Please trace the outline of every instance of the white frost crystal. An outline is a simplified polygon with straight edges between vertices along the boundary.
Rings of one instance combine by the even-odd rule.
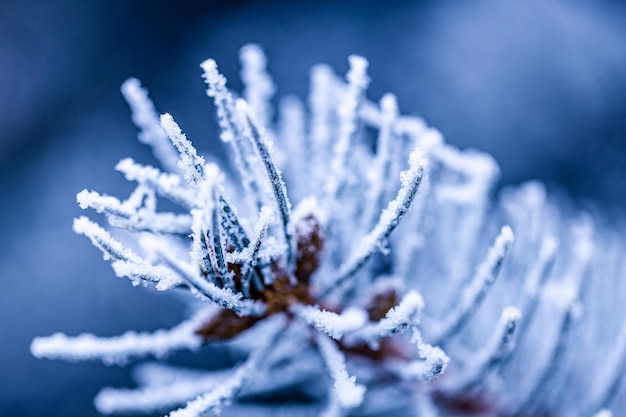
[[[276,118],[271,103],[275,90],[261,47],[250,44],[241,50],[243,95],[233,94],[211,58],[201,64],[209,98],[215,103],[222,141],[229,146],[240,190],[214,164],[208,163],[169,113],[159,116],[140,82],[131,78],[122,87],[142,142],[152,147],[161,168],[144,165],[126,157],[115,168],[137,187],[126,200],[86,190],[76,196],[80,207],[104,214],[110,226],[123,232],[110,232],[83,216],[74,221],[74,231],[87,237],[111,262],[116,275],[155,289],[186,292],[201,299],[189,303],[197,312],[174,328],[149,332],[128,332],[110,339],[89,334],[70,336],[60,333],[34,339],[30,349],[36,357],[74,361],[94,359],[117,365],[148,356],[163,359],[174,350],[197,350],[215,342],[248,354],[246,360],[227,369],[193,370],[152,363],[140,364],[135,373],[137,388],[104,388],[95,400],[101,413],[169,412],[171,417],[217,415],[225,408],[268,407],[280,398],[308,398],[307,413],[326,416],[393,415],[455,416],[461,411],[483,416],[553,415],[576,417],[623,415],[626,411],[621,384],[626,365],[626,326],[615,308],[623,308],[624,241],[594,223],[591,216],[555,204],[538,181],[503,191],[497,199],[491,194],[500,169],[490,155],[445,144],[442,134],[418,117],[402,115],[395,96],[387,93],[376,103],[366,98],[368,61],[360,56],[349,56],[349,72],[344,80],[323,64],[311,70],[311,91],[307,101],[293,96],[282,101]],[[171,212],[158,210],[163,199],[180,207]]]

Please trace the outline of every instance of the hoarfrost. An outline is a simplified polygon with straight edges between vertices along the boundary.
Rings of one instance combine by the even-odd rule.
[[[177,349],[196,350],[211,342],[248,356],[242,364],[214,371],[182,369],[152,364],[138,367],[136,389],[106,388],[96,397],[96,406],[103,413],[148,412],[181,406],[170,417],[210,415],[237,401],[262,402],[297,394],[310,399],[325,416],[386,414],[400,405],[388,397],[403,393],[402,415],[446,416],[460,403],[490,415],[555,415],[608,417],[619,408],[626,357],[626,326],[614,318],[621,299],[625,244],[591,216],[554,202],[538,181],[502,192],[497,200],[492,194],[500,170],[491,156],[477,151],[456,149],[422,118],[401,114],[395,95],[386,94],[377,102],[366,98],[368,62],[362,57],[351,56],[345,81],[322,63],[312,68],[309,99],[282,99],[277,127],[271,105],[275,87],[266,70],[266,59],[258,45],[246,46],[241,52],[244,98],[230,91],[211,58],[201,64],[207,91],[216,108],[221,140],[227,144],[242,190],[234,188],[215,165],[206,162],[169,113],[159,117],[139,81],[130,78],[122,88],[140,132],[139,139],[151,147],[164,170],[123,158],[115,168],[137,186],[126,199],[84,190],[76,196],[80,207],[105,214],[110,227],[124,230],[123,235],[112,233],[82,216],[74,221],[74,231],[89,238],[111,263],[116,274],[160,290],[185,291],[200,298],[189,302],[196,315],[169,330],[130,332],[109,339],[87,334],[71,337],[60,333],[32,341],[31,350],[34,356],[74,361],[97,359],[118,365],[143,356],[162,357]],[[160,212],[161,200],[168,200],[179,208]],[[430,384],[450,368],[447,378]]]

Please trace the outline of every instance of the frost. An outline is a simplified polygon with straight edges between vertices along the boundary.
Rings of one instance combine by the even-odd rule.
[[[226,87],[226,79],[218,72],[217,65],[214,60],[208,59],[201,64],[204,80],[208,86],[207,95],[213,98],[217,111],[218,121],[222,130],[220,137],[223,141],[230,143],[235,166],[239,172],[242,184],[249,198],[256,203],[257,207],[261,207],[263,200],[260,184],[254,174],[254,161],[252,145],[244,137],[246,128],[241,116],[236,109],[235,102],[231,93]]]
[[[387,94],[380,100],[380,115],[379,132],[377,140],[377,153],[374,168],[370,176],[371,188],[369,195],[369,201],[365,208],[368,212],[363,216],[366,221],[366,228],[376,223],[376,217],[384,207],[385,192],[386,190],[385,184],[391,179],[392,175],[393,163],[395,155],[399,152],[399,142],[398,133],[395,128],[398,120],[398,104],[395,96],[391,94]]]
[[[603,222],[552,199],[542,184],[532,182],[494,194],[499,168],[491,156],[474,150],[461,150],[445,142],[443,134],[419,117],[402,114],[395,96],[389,92],[376,101],[367,97],[367,60],[352,55],[344,78],[322,63],[312,68],[309,98],[286,97],[275,101],[281,104],[276,119],[273,107],[275,85],[266,71],[267,61],[260,47],[251,44],[240,51],[244,94],[232,93],[213,59],[203,61],[201,68],[232,163],[234,179],[204,159],[170,114],[159,115],[138,80],[128,80],[123,87],[142,141],[151,146],[161,168],[123,158],[114,168],[135,186],[128,196],[117,197],[85,189],[76,196],[80,207],[104,214],[110,231],[82,216],[74,221],[74,231],[89,238],[111,263],[116,275],[129,278],[133,284],[175,292],[191,311],[191,318],[168,330],[130,332],[109,338],[87,334],[71,337],[61,333],[33,340],[31,351],[37,357],[75,361],[95,359],[119,365],[148,355],[161,359],[176,350],[198,350],[211,343],[231,356],[246,359],[221,370],[186,369],[162,364],[139,364],[134,374],[135,388],[104,388],[96,398],[96,407],[103,413],[167,413],[172,417],[216,415],[229,404],[246,412],[249,405],[268,408],[286,398],[306,398],[311,409],[326,417],[380,415],[451,416],[460,407],[482,415],[604,417],[623,411],[623,375],[626,364],[626,326],[619,319],[623,302],[624,250],[623,233],[608,231]]]
[[[151,100],[149,99],[147,91],[141,87],[140,81],[134,78],[130,78],[122,84],[121,90],[132,111],[132,119],[136,126],[140,129],[139,138],[140,141],[152,147],[154,153],[157,158],[165,168],[173,172],[177,170],[178,155],[161,126],[159,122],[159,117]]]
[[[387,207],[381,214],[378,222],[372,231],[362,238],[358,248],[339,269],[337,274],[326,290],[322,290],[322,296],[326,295],[342,285],[357,273],[374,254],[385,246],[385,242],[407,212],[416,194],[422,178],[426,161],[421,149],[415,149],[411,154],[409,160],[409,170],[403,171],[400,175],[402,186],[395,199],[390,202]]]
[[[364,92],[369,83],[369,79],[366,73],[368,63],[366,59],[359,56],[353,55],[349,57],[350,69],[346,77],[348,84],[344,91],[339,107],[337,111],[339,128],[337,140],[333,147],[332,158],[330,164],[330,175],[325,176],[326,182],[326,199],[334,199],[336,195],[340,191],[347,176],[345,172],[346,164],[352,140],[357,128],[357,116],[359,107],[362,101]]]
[[[424,344],[420,337],[419,343],[422,359],[414,360],[408,363],[392,363],[391,367],[394,372],[399,375],[402,379],[410,381],[428,382],[442,375],[445,371],[450,359],[440,348]]]
[[[487,374],[496,370],[513,350],[515,345],[515,336],[521,316],[520,310],[514,307],[508,307],[503,311],[499,322],[495,331],[490,340],[482,351],[475,354],[471,364],[468,364],[464,374],[455,379],[446,389],[452,392],[462,392],[471,388],[477,385],[486,378]]]
[[[355,383],[356,379],[355,376],[350,376],[347,371],[344,357],[330,339],[323,335],[317,335],[316,339],[317,343],[321,350],[322,355],[334,381],[334,385],[338,401],[341,407],[346,408],[353,408],[358,406],[362,403],[364,395],[366,391],[366,387]]]
[[[264,128],[268,127],[272,117],[271,110],[271,106],[269,102],[274,93],[275,88],[269,74],[265,71],[266,63],[266,56],[258,45],[249,44],[240,49],[240,60],[242,65],[241,78],[245,84],[244,95],[245,100],[250,106],[253,118]]]
[[[263,133],[262,129],[257,126],[248,113],[247,104],[240,99],[237,103],[237,110],[245,120],[246,131],[251,139],[253,144],[259,155],[261,161],[265,169],[266,176],[274,198],[276,203],[282,224],[283,235],[288,249],[286,262],[288,269],[292,269],[295,258],[293,243],[291,218],[291,203],[287,197],[285,184],[282,178],[281,172],[275,164],[272,154],[271,145],[268,146],[267,140]]]
[[[165,114],[160,117],[161,125],[180,154],[180,158],[178,166],[184,174],[186,180],[194,187],[198,187],[200,182],[202,182],[205,178],[204,165],[205,163],[203,158],[197,155],[195,148],[193,147],[174,120],[170,114]]]
[[[223,371],[212,373],[191,375],[187,379],[177,378],[169,384],[148,386],[135,390],[106,388],[100,391],[95,399],[95,403],[97,410],[104,414],[123,413],[130,413],[158,411],[177,406],[205,392],[211,391],[227,378],[228,372]],[[159,378],[159,375],[152,374],[151,378]]]
[[[314,171],[313,165],[310,158],[312,146],[306,132],[306,110],[304,104],[298,97],[288,96],[281,100],[279,110],[279,128],[277,140],[278,147],[274,150],[276,163],[283,168],[284,176],[290,178],[289,191],[291,198],[301,199],[312,194],[310,178]]]
[[[31,345],[31,353],[38,358],[61,359],[72,361],[91,360],[101,360],[108,364],[124,365],[129,359],[150,355],[157,357],[162,357],[174,350],[187,349],[195,350],[201,345],[202,341],[195,331],[199,324],[206,320],[212,312],[208,310],[199,313],[192,318],[168,330],[160,330],[153,333],[138,333],[130,331],[114,338],[101,338],[88,333],[74,337],[70,337],[58,332],[52,336],[35,338]]]
[[[221,288],[212,283],[205,280],[196,275],[186,275],[185,278],[192,288],[193,292],[201,298],[205,297],[222,307],[233,311],[240,315],[261,315],[265,312],[265,307],[262,303],[243,298],[243,294],[235,293],[230,289]]]
[[[153,167],[138,164],[130,158],[125,158],[116,165],[115,169],[123,173],[128,181],[134,181],[154,189],[157,194],[183,206],[190,208],[196,204],[193,192],[189,189],[182,187],[182,178],[176,174],[164,173]]]
[[[327,174],[324,170],[326,166],[326,162],[331,158],[331,135],[335,121],[334,106],[337,99],[337,86],[339,83],[331,68],[323,64],[318,64],[311,69],[311,82],[309,99],[310,117],[310,132],[309,136],[311,145],[311,167],[313,178],[317,184],[321,184],[326,178]]]
[[[243,387],[261,368],[261,359],[266,355],[272,344],[280,334],[280,329],[270,341],[266,341],[264,347],[263,345],[251,354],[244,364],[239,367],[231,376],[208,393],[200,395],[193,400],[187,403],[186,406],[170,413],[168,417],[194,417],[208,415],[216,415],[220,414],[222,408],[230,403],[234,397]]]
[[[179,286],[183,281],[175,272],[164,266],[153,266],[148,263],[136,263],[125,261],[116,261],[111,263],[116,275],[119,277],[129,277],[135,283],[139,283],[143,281],[150,281],[156,283],[155,287],[159,290],[167,290]]]
[[[463,183],[458,185],[443,187],[438,191],[438,197],[447,200],[459,203],[466,203],[479,202],[491,186],[498,174],[499,170],[493,158],[487,154],[471,152],[462,153],[457,149],[447,146],[435,147],[434,156],[438,161],[448,168],[461,173],[467,180]]]
[[[84,190],[77,195],[77,201],[82,209],[91,208],[100,213],[106,213],[110,225],[115,227],[135,231],[146,231],[164,234],[187,235],[191,232],[191,217],[187,215],[179,215],[171,213],[155,213],[154,196],[149,188],[143,188],[139,186],[127,201],[121,202],[116,198]]]
[[[349,346],[363,344],[367,344],[374,349],[378,350],[380,340],[407,331],[410,327],[419,324],[419,317],[424,306],[424,302],[422,298],[417,292],[410,291],[399,304],[388,311],[385,318],[376,323],[372,323],[347,336],[345,343]]]
[[[502,266],[503,261],[508,253],[513,241],[513,233],[509,226],[505,226],[501,230],[493,245],[490,249],[485,260],[479,267],[475,275],[464,289],[455,309],[446,317],[441,325],[441,329],[439,333],[434,339],[441,343],[461,330],[466,322],[475,311],[486,295],[489,288],[495,281]]]
[[[351,332],[363,327],[367,319],[367,315],[363,310],[355,308],[346,309],[341,315],[329,311],[321,310],[314,306],[298,306],[294,310],[298,317],[314,327],[321,332],[325,333],[334,339],[340,339],[346,333]]]
[[[91,240],[92,244],[97,247],[103,252],[103,256],[105,260],[113,259],[112,260],[138,263],[142,262],[139,256],[132,252],[130,249],[124,248],[120,242],[111,237],[109,233],[85,217],[80,217],[74,220],[73,227],[75,232],[86,236]]]

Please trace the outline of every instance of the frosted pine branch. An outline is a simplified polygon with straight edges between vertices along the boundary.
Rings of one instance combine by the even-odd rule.
[[[163,128],[180,154],[180,159],[177,165],[184,174],[185,178],[192,187],[197,187],[205,178],[204,166],[205,162],[203,158],[197,155],[196,149],[192,145],[180,128],[171,115],[167,114],[163,114],[160,119]]]
[[[137,186],[128,197],[116,197],[85,190],[76,197],[80,206],[105,214],[110,227],[125,229],[116,235],[83,217],[75,219],[74,230],[88,237],[111,263],[116,275],[129,277],[133,283],[195,295],[176,297],[198,314],[169,330],[127,333],[116,337],[54,335],[33,340],[32,352],[39,357],[119,363],[147,355],[159,358],[174,350],[218,346],[229,355],[250,354],[243,364],[210,371],[150,365],[138,368],[135,388],[107,388],[98,395],[96,405],[104,413],[150,412],[182,406],[170,416],[213,415],[232,402],[243,409],[268,407],[286,398],[307,398],[309,408],[330,416],[400,415],[451,416],[462,410],[486,416],[560,415],[575,417],[622,415],[624,409],[622,372],[626,362],[626,331],[619,312],[623,310],[624,234],[550,195],[542,184],[533,182],[496,193],[499,168],[491,156],[474,150],[461,150],[445,142],[442,133],[422,119],[402,113],[392,93],[375,100],[367,97],[367,60],[352,55],[345,81],[322,63],[312,69],[309,98],[279,98],[280,112],[275,122],[270,102],[275,91],[260,46],[248,46],[241,51],[245,92],[230,92],[213,59],[201,64],[208,95],[215,106],[222,141],[228,144],[236,179],[227,181],[216,165],[207,162],[167,112],[159,119],[146,92],[135,79],[123,86],[142,140],[150,146],[166,171],[125,158],[115,168]]]
[[[267,176],[268,181],[280,215],[285,242],[288,248],[286,261],[288,269],[292,269],[295,258],[293,243],[291,216],[291,204],[287,196],[285,184],[282,178],[281,172],[276,165],[272,156],[271,149],[268,145],[265,137],[260,129],[249,116],[247,106],[244,101],[237,101],[237,110],[244,119],[252,142],[259,155]]]
[[[284,171],[283,176],[291,179],[289,188],[289,192],[292,199],[302,199],[308,196],[313,192],[310,179],[314,174],[313,163],[310,158],[312,151],[312,145],[310,139],[307,134],[306,108],[300,99],[295,96],[287,96],[280,101],[279,114],[279,128],[278,143],[281,147],[276,147],[275,151],[277,155],[276,160],[280,162],[278,151],[283,148],[284,153],[283,158],[288,155],[284,164]],[[296,173],[305,172],[305,175],[297,175]]]
[[[73,228],[76,233],[84,235],[90,239],[93,245],[97,247],[103,252],[103,256],[105,260],[112,260],[138,263],[142,262],[139,256],[132,252],[130,249],[124,248],[120,242],[111,237],[109,233],[85,217],[80,217],[74,220]]]
[[[377,141],[377,152],[376,159],[371,181],[371,190],[369,194],[369,201],[366,207],[366,212],[363,216],[365,220],[365,226],[369,227],[375,223],[377,214],[384,208],[384,203],[386,187],[385,186],[391,180],[392,174],[393,159],[399,150],[398,138],[396,128],[398,113],[398,107],[396,97],[391,94],[387,94],[381,99],[380,106],[381,119]]]
[[[411,381],[428,382],[441,376],[445,371],[450,359],[440,348],[424,345],[427,347],[423,349],[423,358],[412,361],[408,363],[400,363],[396,362],[391,364],[391,370],[404,380]]]
[[[369,345],[372,349],[377,350],[381,339],[387,338],[397,334],[403,333],[413,326],[418,325],[421,312],[424,306],[424,302],[421,296],[414,291],[410,291],[397,306],[391,309],[386,313],[386,317],[375,323],[371,323],[347,336],[345,343],[349,346],[364,344]]]
[[[152,147],[154,154],[165,169],[171,172],[177,172],[178,155],[167,135],[161,127],[158,114],[155,109],[154,105],[150,99],[146,90],[141,87],[140,81],[134,78],[130,78],[122,84],[121,90],[132,111],[132,119],[136,126],[140,129],[139,138],[140,141]]]
[[[402,186],[395,199],[390,202],[382,213],[377,224],[372,231],[362,238],[357,249],[340,268],[338,272],[326,289],[321,292],[322,297],[330,293],[341,286],[356,274],[375,253],[384,248],[389,237],[409,209],[421,182],[426,160],[421,150],[417,149],[411,153],[409,160],[409,169],[400,174]]]
[[[525,317],[519,325],[523,331],[534,316],[537,307],[539,303],[539,296],[545,285],[554,262],[558,245],[553,236],[548,236],[542,240],[539,252],[539,256],[533,264],[525,280],[523,297],[520,303],[520,310],[524,312]]]
[[[499,169],[491,156],[483,153],[471,152],[461,153],[461,151],[450,146],[441,146],[435,148],[433,152],[436,159],[448,168],[461,173],[465,176],[466,181],[460,185],[442,187],[438,192],[439,197],[458,203],[479,203],[484,197],[499,173]]]
[[[511,228],[505,225],[501,230],[493,245],[490,249],[485,260],[478,268],[474,276],[465,288],[458,303],[456,308],[446,317],[441,325],[441,329],[437,335],[433,338],[437,344],[443,343],[460,331],[483,300],[486,295],[489,288],[494,283],[497,278],[503,262],[513,242],[514,237]]]
[[[104,414],[131,413],[142,413],[158,411],[179,406],[201,394],[215,388],[227,378],[224,371],[213,375],[204,376],[199,375],[184,381],[178,381],[174,384],[162,386],[150,386],[135,390],[106,388],[100,391],[95,399],[95,403],[97,410]]]
[[[157,194],[185,207],[190,208],[194,207],[196,203],[194,199],[193,191],[184,186],[182,179],[179,175],[164,173],[153,167],[139,164],[130,158],[124,158],[116,165],[115,169],[123,173],[128,181],[134,181],[154,189]]]
[[[134,285],[147,282],[153,282],[158,290],[165,290],[174,288],[182,284],[183,280],[177,273],[166,267],[160,265],[154,266],[145,261],[137,263],[128,261],[119,260],[111,263],[117,277],[129,277]]]
[[[467,363],[467,369],[463,375],[455,379],[446,389],[451,392],[457,394],[480,384],[490,372],[494,372],[503,362],[512,351],[514,347],[516,333],[521,316],[520,310],[513,307],[509,307],[504,310],[495,331],[490,340],[482,351],[476,353],[471,359],[471,363]]]
[[[132,210],[125,209],[119,199],[110,196],[102,195],[94,191],[82,190],[77,196],[77,202],[82,209],[91,208],[100,213],[105,213],[127,219],[132,216]]]
[[[534,376],[530,391],[525,393],[521,393],[521,401],[512,406],[512,415],[519,415],[520,413],[533,412],[538,408],[538,400],[541,396],[543,391],[547,388],[562,365],[564,351],[571,336],[572,328],[576,320],[580,314],[580,303],[575,299],[570,297],[563,313],[556,335],[552,337],[550,346],[551,350],[544,366],[541,370],[538,375]]]
[[[149,363],[138,368],[136,379],[142,386],[136,389],[115,388],[107,387],[100,391],[95,399],[96,408],[102,413],[106,414],[147,413],[156,412],[180,406],[207,392],[214,390],[234,376],[237,371],[238,367],[215,371],[195,371]],[[308,364],[306,358],[281,368],[271,370],[275,376],[270,382],[262,375],[258,375],[240,390],[240,395],[245,397],[262,394],[281,387],[286,387],[306,381],[307,377],[314,375],[312,371],[318,367],[317,363]]]
[[[338,109],[339,128],[338,137],[333,147],[333,152],[330,167],[331,175],[326,177],[326,182],[325,197],[330,200],[334,199],[342,187],[347,176],[346,169],[346,161],[349,153],[350,145],[357,128],[357,116],[359,107],[363,98],[363,93],[369,83],[369,79],[366,72],[368,65],[367,60],[362,57],[355,55],[349,57],[350,69],[346,77],[348,82],[344,92],[344,96]]]
[[[168,417],[198,417],[208,415],[216,415],[220,413],[222,408],[232,402],[234,398],[243,387],[253,378],[255,373],[260,370],[263,357],[264,357],[282,331],[280,328],[265,344],[252,353],[246,361],[234,372],[232,376],[206,394],[202,394],[186,404],[186,406],[170,413]]]
[[[338,401],[342,408],[353,408],[359,406],[362,402],[366,389],[363,385],[355,384],[356,378],[349,375],[346,369],[345,359],[341,353],[330,339],[323,335],[318,334],[316,338],[317,343],[320,348],[322,355],[334,381],[334,385]]]
[[[242,268],[241,272],[242,276],[241,281],[242,290],[245,294],[249,294],[250,285],[250,281],[255,279],[257,273],[260,273],[263,283],[270,285],[273,281],[273,276],[265,270],[269,269],[260,259],[260,251],[267,235],[270,224],[274,219],[274,214],[271,208],[264,206],[261,210],[258,221],[254,229],[254,233],[251,241],[246,236],[237,247],[241,248],[244,242],[247,245],[238,252],[229,253],[227,257],[228,262],[241,264]],[[253,269],[258,266],[258,270]]]
[[[188,236],[191,232],[191,226],[192,220],[191,216],[185,215],[181,215],[170,213],[141,213],[136,218],[126,219],[109,218],[109,224],[114,227],[139,232],[148,232],[156,234],[164,234],[184,236]]]
[[[251,145],[247,143],[244,137],[245,126],[242,122],[241,118],[237,113],[232,95],[226,86],[226,79],[218,72],[217,65],[214,60],[209,59],[200,64],[203,71],[203,78],[208,86],[207,95],[213,98],[217,111],[218,121],[222,130],[220,137],[223,141],[229,143],[231,146],[234,163],[239,173],[244,188],[259,208],[262,206],[263,199],[260,185],[255,177],[252,164],[252,152]]]
[[[234,288],[234,283],[227,266],[224,254],[224,249],[222,239],[222,231],[221,210],[219,206],[219,199],[216,189],[212,187],[208,193],[207,199],[212,199],[212,203],[206,209],[210,215],[210,225],[204,233],[209,250],[208,252],[212,260],[214,270],[223,287],[228,288]]]
[[[120,242],[111,237],[109,233],[84,217],[80,217],[74,221],[74,231],[89,237],[93,244],[100,249],[103,253],[105,260],[109,259],[114,260],[112,264],[117,276],[130,278],[134,285],[142,283],[154,283],[157,289],[162,290],[169,289],[177,286],[182,283],[182,279],[173,271],[166,267],[162,266],[154,266],[142,259],[136,254],[129,249],[123,247]]]
[[[222,193],[219,197],[219,203],[221,211],[221,218],[223,222],[222,226],[236,250],[240,251],[249,246],[250,240],[238,217],[235,208]]]
[[[245,84],[244,95],[245,100],[249,103],[252,115],[262,128],[267,128],[272,117],[272,113],[270,104],[270,100],[274,93],[275,88],[269,75],[266,71],[266,57],[258,45],[249,44],[240,49],[240,60],[242,65],[241,78]]]
[[[221,288],[212,283],[207,281],[198,275],[186,275],[182,277],[190,286],[195,294],[201,297],[209,300],[222,307],[233,311],[239,315],[262,315],[265,311],[265,306],[260,302],[244,298],[243,294],[234,292],[230,289]]]
[[[185,407],[174,411],[167,416],[171,417],[196,417],[210,415],[219,415],[223,407],[229,405],[233,400],[237,393],[251,377],[256,365],[256,361],[250,360],[236,371],[232,377],[213,387],[209,393],[200,395],[193,400],[187,403]]]
[[[352,332],[364,326],[367,319],[366,314],[363,310],[354,308],[345,310],[341,315],[325,310],[321,310],[315,306],[297,306],[293,310],[300,319],[336,340],[341,339],[344,334]]]
[[[140,207],[144,196],[140,196],[140,201],[136,202],[131,199],[121,203],[117,198],[83,190],[77,196],[77,201],[82,209],[91,208],[100,213],[105,213],[108,218],[109,224],[115,227],[135,231],[147,231],[155,233],[183,235],[188,235],[191,231],[191,217],[187,215],[179,215],[171,213],[155,213],[152,209]]]
[[[337,80],[331,68],[323,64],[318,64],[311,69],[311,80],[309,100],[310,116],[310,128],[309,136],[311,144],[311,163],[314,180],[318,184],[325,180],[327,173],[323,171],[326,166],[325,161],[328,161],[331,156],[330,149],[330,144],[333,124],[335,115],[333,109],[336,98],[336,88]]]
[[[31,351],[37,358],[60,359],[72,361],[101,360],[108,364],[123,365],[131,359],[147,356],[153,356],[161,358],[173,351],[182,349],[195,350],[202,344],[202,339],[195,333],[195,329],[214,312],[207,310],[199,313],[190,319],[169,330],[160,330],[153,333],[138,333],[129,331],[120,336],[109,338],[102,338],[91,334],[87,334],[71,337],[58,333],[48,337],[35,338],[31,345]]]

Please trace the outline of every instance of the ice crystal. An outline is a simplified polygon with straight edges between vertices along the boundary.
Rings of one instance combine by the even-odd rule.
[[[88,237],[111,263],[116,274],[137,284],[190,293],[202,301],[195,314],[175,327],[150,333],[132,332],[108,339],[89,334],[72,337],[60,333],[34,340],[30,349],[35,356],[73,361],[99,359],[108,364],[122,364],[144,357],[163,358],[173,350],[200,350],[204,345],[240,340],[249,357],[236,367],[216,371],[183,369],[155,363],[139,364],[135,373],[137,389],[104,388],[96,398],[96,406],[102,414],[171,411],[170,417],[216,415],[229,406],[304,392],[314,400],[306,410],[325,416],[390,414],[397,415],[445,416],[458,414],[512,416],[536,415],[609,416],[626,362],[626,327],[612,325],[614,347],[602,347],[603,357],[585,350],[594,341],[584,335],[606,316],[606,310],[585,301],[585,292],[607,289],[605,271],[619,275],[621,243],[617,239],[597,238],[591,216],[568,212],[548,199],[541,183],[530,183],[492,197],[499,168],[489,155],[446,145],[441,134],[418,117],[402,115],[392,93],[375,103],[366,98],[368,62],[363,57],[351,56],[345,81],[324,64],[313,67],[308,107],[295,96],[281,100],[276,124],[271,103],[275,87],[265,68],[266,57],[258,46],[248,45],[241,50],[243,99],[229,90],[213,59],[201,63],[208,94],[215,104],[222,140],[230,148],[235,176],[243,188],[237,189],[216,164],[207,162],[170,114],[159,115],[138,80],[130,79],[122,86],[142,142],[151,146],[163,170],[124,158],[115,168],[137,187],[126,200],[85,190],[77,195],[79,206],[105,214],[111,227],[131,232],[137,238],[133,248],[84,216],[76,219],[73,230]],[[162,199],[181,206],[177,213],[157,211]]]

